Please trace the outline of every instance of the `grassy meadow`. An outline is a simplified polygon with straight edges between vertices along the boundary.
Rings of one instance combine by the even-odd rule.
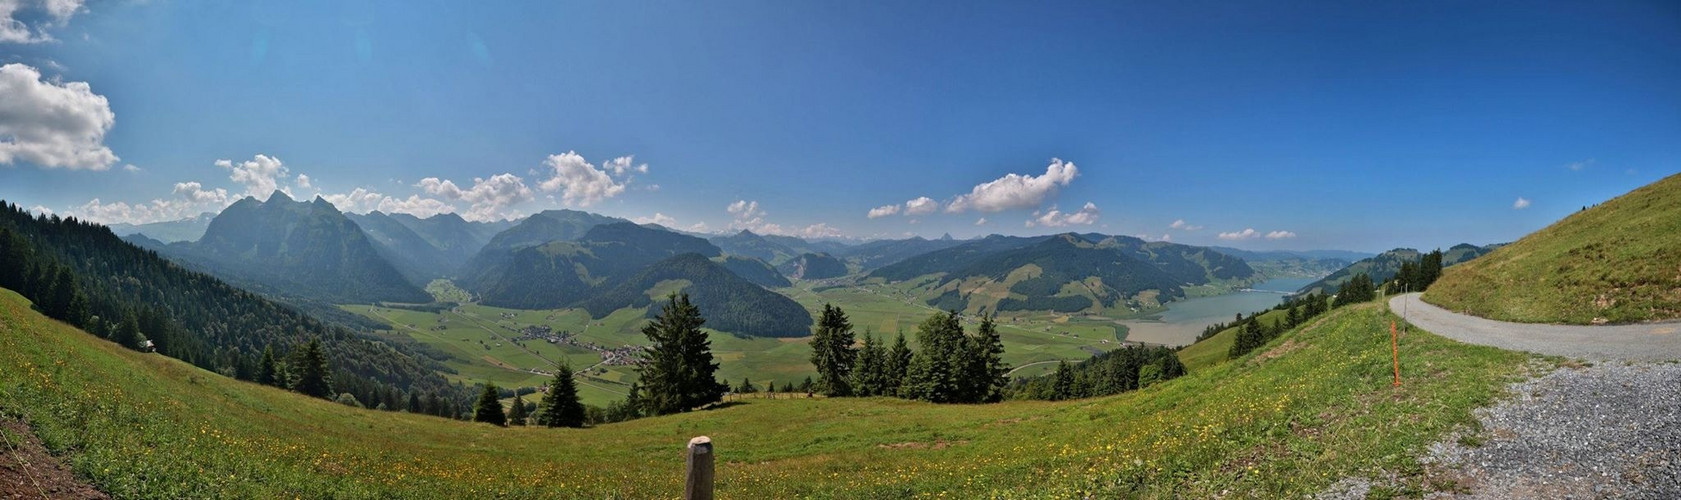
[[[460,498],[474,496],[585,498],[670,498],[681,492],[682,446],[691,436],[710,435],[718,447],[718,492],[725,498],[1085,497],[1211,497],[1233,490],[1259,497],[1303,496],[1346,476],[1400,477],[1398,494],[1454,485],[1426,475],[1416,457],[1454,427],[1473,422],[1471,409],[1486,404],[1533,362],[1527,355],[1456,343],[1421,331],[1406,335],[1400,343],[1405,386],[1390,385],[1389,314],[1377,302],[1340,309],[1244,357],[1132,393],[1086,400],[945,406],[890,399],[743,399],[713,410],[579,429],[502,428],[422,416],[357,409],[226,378],[159,355],[128,351],[35,313],[14,293],[0,290],[0,413],[23,420],[82,476],[117,497]]]
[[[1452,310],[1498,320],[1535,323],[1588,324],[1598,322],[1624,323],[1681,319],[1681,174],[1676,174],[1593,207],[1589,207],[1480,258],[1445,269],[1441,278],[1422,296],[1425,301]]]

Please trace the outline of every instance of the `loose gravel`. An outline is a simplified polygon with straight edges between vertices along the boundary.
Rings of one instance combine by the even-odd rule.
[[[1455,479],[1464,498],[1604,498],[1681,499],[1681,363],[1639,364],[1611,363],[1582,368],[1561,368],[1547,375],[1510,386],[1514,397],[1478,412],[1482,431],[1433,445],[1425,464]]]

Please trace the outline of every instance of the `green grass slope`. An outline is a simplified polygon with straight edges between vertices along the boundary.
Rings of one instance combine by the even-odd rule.
[[[1681,173],[1664,179],[1575,214],[1478,259],[1446,269],[1442,277],[1423,295],[1425,301],[1450,309],[1493,319],[1519,322],[1589,324],[1600,318],[1615,323],[1681,319]]]
[[[26,420],[52,451],[63,454],[78,474],[120,498],[238,497],[373,498],[557,497],[612,498],[675,497],[681,490],[683,444],[694,435],[711,435],[718,448],[718,493],[725,498],[842,497],[846,498],[955,497],[1213,497],[1229,490],[1261,497],[1302,497],[1346,476],[1400,476],[1408,485],[1452,486],[1424,479],[1417,456],[1452,427],[1472,421],[1472,408],[1485,404],[1528,364],[1522,354],[1456,343],[1421,332],[1401,339],[1405,387],[1391,388],[1387,323],[1393,318],[1374,303],[1339,309],[1306,330],[1289,333],[1255,354],[1136,392],[1091,400],[942,406],[888,399],[744,400],[726,408],[577,430],[508,428],[362,410],[228,379],[161,356],[130,352],[34,313],[20,296],[0,290],[0,412]]]

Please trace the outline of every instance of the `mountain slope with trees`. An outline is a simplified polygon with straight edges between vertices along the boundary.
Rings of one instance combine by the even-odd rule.
[[[323,322],[260,296],[228,285],[208,275],[190,271],[120,239],[103,226],[54,217],[34,217],[17,206],[0,202],[0,287],[18,291],[57,318],[138,350],[142,341],[150,340],[157,352],[235,378],[277,385],[297,383],[298,368],[310,366],[306,347],[316,342],[331,370],[318,373],[330,379],[334,393],[348,393],[363,401],[392,402],[417,394],[452,397],[456,391],[437,373],[444,369],[420,346],[389,342]],[[276,375],[276,365],[295,368]]]
[[[162,248],[161,253],[222,278],[258,291],[338,303],[407,302],[428,302],[430,297],[392,265],[358,225],[320,197],[312,202],[296,202],[277,190],[265,203],[249,197],[232,204],[212,221],[204,236],[196,242],[178,242]]]
[[[808,334],[812,319],[809,312],[798,303],[738,276],[699,253],[685,253],[668,258],[642,269],[633,276],[604,289],[593,291],[590,297],[576,304],[590,313],[593,318],[602,318],[619,309],[648,307],[655,298],[649,294],[655,290],[685,293],[706,318],[710,328],[739,335],[762,337],[802,337]],[[684,282],[677,290],[660,288],[661,283]],[[655,311],[650,308],[648,313],[651,318]]]
[[[1403,263],[1419,261],[1426,253],[1410,248],[1398,248],[1353,263],[1342,269],[1301,288],[1298,293],[1332,294],[1345,282],[1359,274],[1365,274],[1374,282],[1381,283],[1394,278],[1401,270]],[[1451,266],[1472,260],[1491,252],[1501,245],[1476,246],[1469,244],[1458,244],[1445,251],[1442,262],[1443,266]]]
[[[846,264],[840,260],[826,253],[804,253],[778,266],[778,271],[784,275],[796,279],[817,280],[844,276],[849,273]]]
[[[1622,323],[1681,319],[1681,173],[1665,178],[1598,205],[1584,209],[1478,259],[1446,269],[1422,299],[1445,308],[1494,319],[1520,322],[1586,324],[1601,322]]]

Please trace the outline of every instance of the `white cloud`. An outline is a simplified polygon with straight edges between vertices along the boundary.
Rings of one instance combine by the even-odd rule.
[[[946,206],[947,213],[960,213],[969,209],[985,212],[998,212],[1004,210],[1039,207],[1061,187],[1066,186],[1078,175],[1078,170],[1074,163],[1053,158],[1042,176],[1021,175],[1012,173],[998,179],[975,186],[970,193],[959,196]]]
[[[175,183],[172,193],[194,203],[210,203],[225,204],[228,200],[228,194],[226,189],[218,188],[211,190],[204,189],[201,183],[194,181],[180,183]]]
[[[726,211],[739,222],[761,221],[765,213],[759,207],[758,203],[755,201],[737,200],[726,207]]]
[[[518,215],[507,210],[513,205],[533,199],[534,192],[524,184],[523,179],[510,173],[504,173],[493,176],[489,179],[475,178],[472,188],[463,190],[450,180],[444,180],[434,177],[425,178],[415,185],[427,193],[452,201],[464,201],[471,205],[467,213],[462,214],[463,218],[476,221],[505,219]]]
[[[982,217],[977,220],[974,224],[974,225],[979,226],[983,226],[989,223],[988,219],[984,217]]]
[[[27,211],[40,215],[51,215],[55,213],[53,210],[44,206],[40,205],[36,205],[32,207]]]
[[[1596,159],[1589,159],[1570,163],[1565,167],[1573,171],[1581,171],[1596,164]]]
[[[313,188],[310,177],[304,174],[300,173],[296,178],[295,184],[300,187],[307,188]]]
[[[693,232],[702,233],[709,232],[710,228],[704,221],[691,225],[688,229]]]
[[[839,238],[844,236],[844,233],[838,229],[830,226],[824,223],[817,223],[805,227],[800,230],[798,235],[807,238]]]
[[[1520,210],[1528,208],[1531,204],[1531,201],[1527,199],[1522,197],[1518,197],[1511,207],[1514,209]]]
[[[616,181],[613,177],[622,177],[629,173],[645,173],[648,169],[646,164],[635,165],[631,156],[620,157],[606,163],[602,169],[598,169],[573,150],[566,153],[548,156],[544,164],[553,171],[553,177],[539,183],[539,188],[546,192],[562,191],[562,200],[567,206],[587,207],[601,201],[621,194],[625,191],[628,180]]]
[[[1178,219],[1168,226],[1172,229],[1178,229],[1186,231],[1196,231],[1202,229],[1204,226],[1196,225],[1191,225],[1182,219]]]
[[[1165,234],[1165,233],[1159,236],[1154,236],[1146,234],[1135,234],[1134,236],[1142,240],[1153,242],[1157,241],[1164,242],[1172,242],[1171,234]]]
[[[639,224],[648,224],[650,223],[672,228],[678,227],[678,222],[673,218],[662,213],[657,212],[651,217],[639,217],[632,220]]]
[[[105,97],[94,93],[87,82],[72,82],[42,81],[40,72],[31,66],[13,63],[0,66],[0,165],[9,165],[21,161],[47,168],[105,170],[120,159],[103,143],[104,136],[114,125],[115,117]],[[0,0],[0,21],[11,21],[4,5],[8,0]]]
[[[128,172],[137,173],[143,171],[143,169],[135,165],[131,164],[126,164],[122,169]]]
[[[929,197],[923,196],[906,202],[904,212],[906,216],[919,216],[933,213],[939,209],[939,203]]]
[[[290,196],[292,191],[279,185],[278,179],[288,176],[289,170],[279,158],[257,153],[252,160],[237,163],[224,159],[217,160],[214,164],[230,171],[230,180],[245,186],[247,190],[245,194],[265,201],[269,195],[278,190]]]
[[[1217,237],[1222,240],[1244,240],[1256,238],[1261,236],[1261,234],[1252,228],[1247,228],[1243,230],[1235,232],[1223,232],[1218,234]]]
[[[1090,225],[1096,222],[1101,216],[1101,212],[1094,203],[1088,202],[1078,211],[1070,213],[1061,212],[1057,207],[1053,206],[1049,210],[1042,213],[1037,211],[1033,212],[1033,217],[1026,221],[1026,227],[1042,226],[1049,227],[1060,227],[1072,225]]]
[[[63,26],[82,8],[82,0],[41,0],[38,7],[28,10],[39,10],[49,18],[32,26],[15,17],[16,13],[24,10],[25,0],[0,0],[0,43],[18,43],[27,44],[49,42],[55,39],[46,32],[48,28]]]
[[[455,211],[455,206],[440,200],[413,195],[405,199],[370,191],[364,188],[357,188],[348,193],[324,194],[320,196],[343,212],[352,213],[368,213],[376,210],[385,213],[402,213],[424,218]]]
[[[870,219],[873,219],[890,216],[899,213],[900,209],[899,205],[896,204],[892,205],[886,205],[871,209],[866,216]]]
[[[1277,240],[1278,239],[1288,239],[1297,237],[1296,233],[1290,231],[1280,230],[1276,230],[1267,233],[1264,238]]]

